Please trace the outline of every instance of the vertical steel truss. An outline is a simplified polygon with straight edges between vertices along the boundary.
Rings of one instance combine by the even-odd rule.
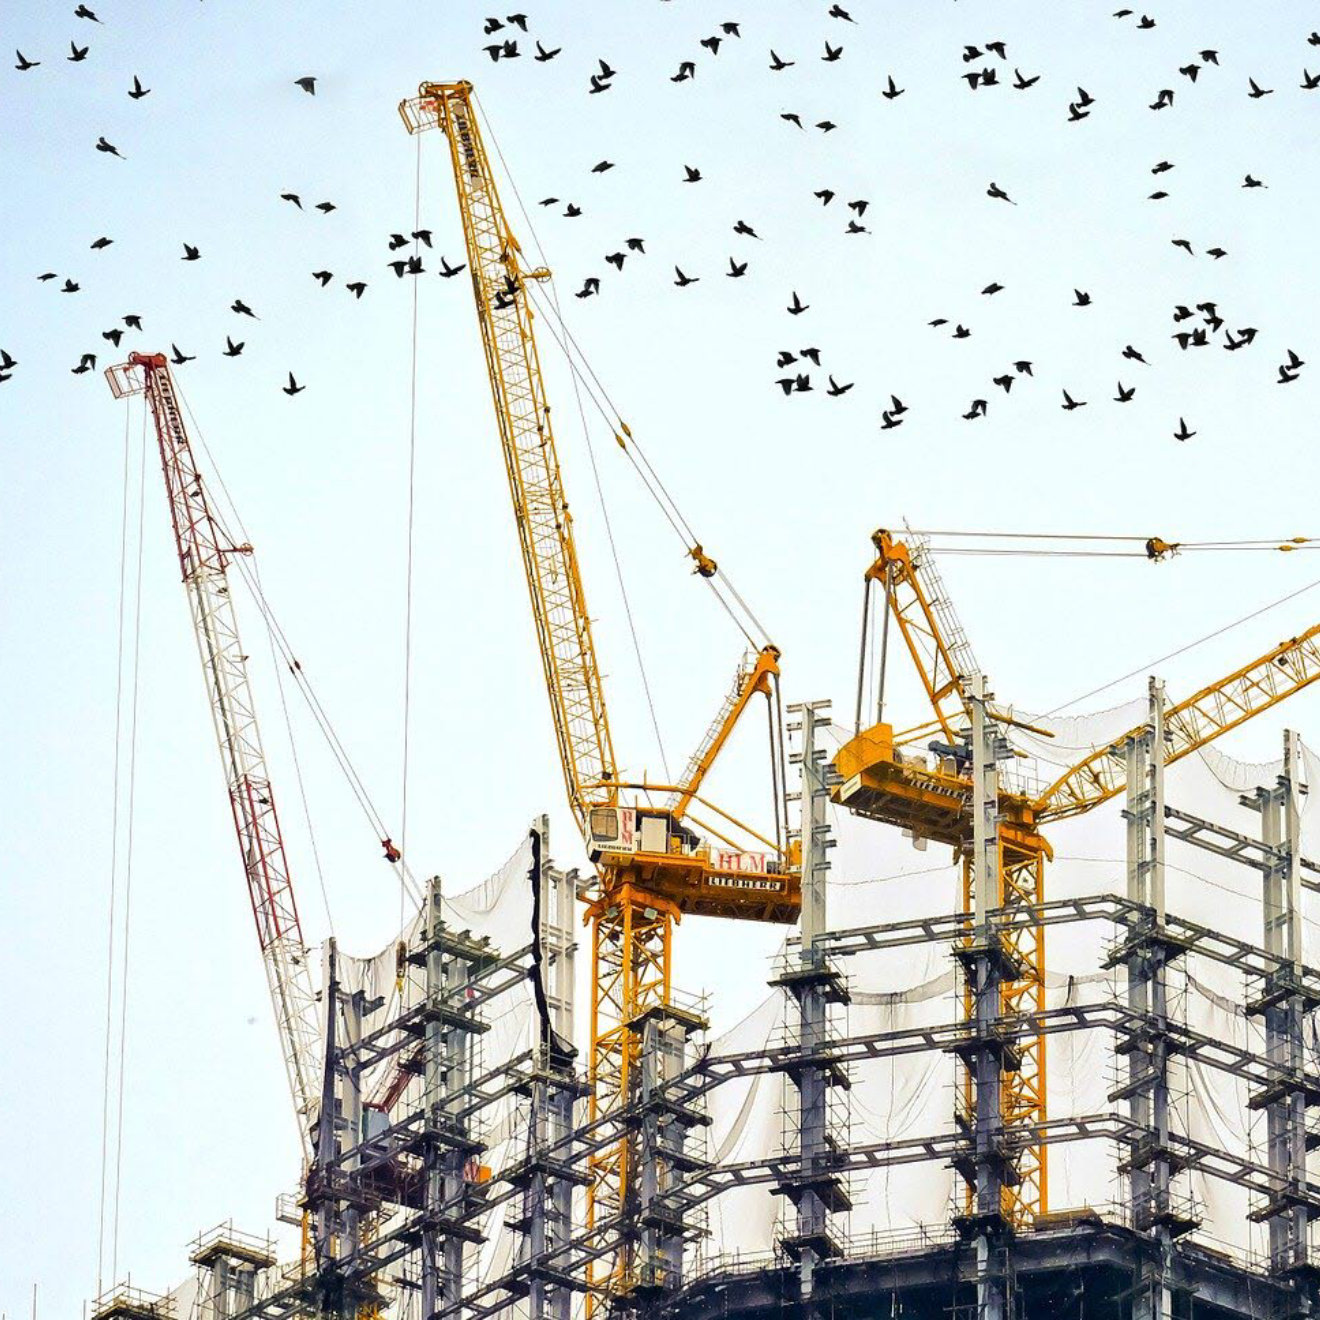
[[[679,915],[675,907],[624,882],[595,901],[590,912],[595,980],[592,984],[590,1082],[592,1089],[589,1111],[592,1122],[615,1115],[632,1099],[636,1086],[638,1038],[631,1025],[649,1010],[670,1004],[672,931]],[[635,1138],[626,1136],[590,1157],[591,1184],[588,1197],[587,1224],[590,1231],[633,1216],[635,1210],[631,1166],[636,1159]],[[588,1277],[593,1290],[613,1295],[624,1293],[637,1283],[633,1234],[620,1230],[613,1250],[590,1265]]]
[[[992,779],[973,787],[973,795],[993,817],[983,827],[992,852],[984,852],[984,869],[994,871],[987,885],[978,883],[977,820],[962,862],[963,910],[970,915],[996,911],[993,929],[978,917],[966,937],[969,950],[984,940],[996,963],[995,1016],[1031,1020],[1045,1009],[1044,925],[1025,915],[1037,911],[1044,897],[1044,869],[1050,846],[1040,834],[1000,818],[998,807],[998,776],[994,766],[1007,747],[988,713],[989,694],[980,675],[971,677],[968,690],[981,693],[968,701],[973,710],[972,759],[983,756]],[[1003,1218],[1014,1228],[1029,1227],[1048,1207],[1048,1151],[1039,1134],[1046,1117],[1046,1041],[1041,1032],[1015,1032],[1012,1049],[1003,1053],[996,1101],[1003,1123],[1003,1154],[1008,1158],[1001,1193]],[[967,1060],[960,1091],[960,1122],[974,1128],[977,1114],[975,1064]],[[969,974],[964,981],[964,1015],[971,1024],[984,1014],[978,1006],[975,974]],[[966,1207],[972,1212],[976,1194],[969,1184]]]

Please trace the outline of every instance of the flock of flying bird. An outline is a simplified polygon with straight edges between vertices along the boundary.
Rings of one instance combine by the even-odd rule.
[[[1258,332],[1254,326],[1231,328],[1214,301],[1174,307],[1172,338],[1183,351],[1208,347],[1219,334],[1227,352],[1249,348]],[[1041,73],[1026,74],[1010,62],[1007,42],[998,39],[963,45],[960,62],[970,67],[960,76],[972,93],[1003,86],[1023,93],[1041,84]],[[548,47],[531,33],[525,12],[485,19],[482,50],[494,64],[519,59],[526,53],[536,63],[549,63],[564,53],[561,46]],[[812,369],[822,370],[822,348],[810,346],[778,350],[773,384],[787,397],[814,392]],[[427,273],[425,251],[432,248],[432,230],[420,228],[391,234],[385,242],[391,258],[383,266],[401,280]],[[679,85],[699,78],[703,61],[718,57],[722,46],[743,41],[742,22],[726,19],[696,43],[700,52],[682,60],[668,81]],[[604,263],[621,273],[626,263],[646,256],[646,238],[634,234],[603,256]],[[1194,85],[1202,74],[1219,66],[1219,51],[1206,47],[1177,69],[1177,76]],[[588,95],[603,95],[614,89],[620,71],[598,56],[586,82]],[[845,202],[845,236],[867,236],[872,232],[863,222],[870,200],[859,197]],[[1019,358],[989,382],[1007,395],[1022,378],[1033,376],[1033,362]],[[1067,122],[1078,123],[1092,116],[1099,99],[1080,86],[1067,102]],[[839,126],[828,117],[806,123],[798,111],[784,110],[778,118],[800,132],[831,133]],[[127,330],[142,331],[142,316],[129,313],[100,336],[117,349]],[[1291,348],[1278,368],[1278,384],[1295,383],[1305,362]],[[908,407],[893,394],[881,415],[881,430],[901,426]],[[753,261],[746,248],[728,257],[727,280],[746,278]],[[1146,32],[1158,27],[1154,17],[1121,8],[1112,16]],[[845,41],[825,39],[819,61],[834,65],[845,57]],[[876,94],[890,104],[907,92],[888,72]],[[838,399],[853,389],[855,381],[840,381],[826,369],[825,395]],[[574,296],[583,300],[602,294],[602,275],[589,274]],[[989,397],[975,397],[961,416],[971,422],[989,414]],[[1158,112],[1174,105],[1176,87],[1159,88],[1148,108]],[[779,75],[799,64],[770,48],[768,70]],[[762,240],[755,227],[740,217],[731,227],[737,240]],[[684,291],[703,279],[675,264],[673,286]],[[795,289],[783,311],[795,319],[811,309]],[[18,362],[8,351],[0,348],[0,384],[10,379]],[[827,18],[845,26],[857,20],[836,2],[825,10]],[[82,63],[90,57],[91,41],[81,46],[73,39],[66,62]],[[226,334],[222,357],[242,356],[247,342]],[[96,368],[97,352],[82,352],[72,374],[85,374]],[[993,200],[1018,206],[1007,190],[991,180],[985,194]],[[318,77],[306,74],[290,81],[306,95],[316,96]],[[44,63],[16,51],[15,70],[26,75]],[[440,255],[437,274],[448,280],[466,269]],[[341,286],[359,301],[370,286],[365,278],[344,281]],[[152,93],[135,74],[126,95],[138,103]],[[699,185],[704,177],[699,167],[684,165],[680,185]],[[1114,402],[1131,402],[1137,386],[1118,379]],[[258,321],[257,314],[239,297],[229,306],[233,315]],[[1061,409],[1072,412],[1089,404],[1063,388]],[[1144,354],[1129,343],[1121,352],[1123,361],[1149,366]],[[1275,93],[1250,77],[1246,95],[1256,101]],[[96,25],[103,21],[82,2],[72,12],[76,19]],[[197,262],[204,256],[198,245],[183,242],[180,261]],[[1320,77],[1303,68],[1300,86],[1303,91],[1320,90]],[[103,134],[94,144],[96,152],[126,159]],[[291,398],[305,389],[290,371],[282,391]],[[826,208],[835,202],[836,190],[822,187],[812,194]],[[73,295],[81,291],[79,280],[65,275],[58,292]],[[335,280],[334,272],[322,268],[310,274],[324,289]],[[182,365],[196,358],[171,343],[171,362]],[[286,190],[278,199],[302,211],[304,202],[298,193]],[[960,320],[953,323],[952,340],[969,339],[972,330]],[[560,214],[569,220],[581,217],[584,208],[569,200]],[[1185,441],[1196,434],[1181,417],[1174,438]],[[1217,261],[1229,255],[1221,245],[1204,247],[1203,254]],[[1091,294],[1077,288],[1072,306],[1091,307]],[[312,208],[327,217],[338,209],[332,201],[319,201]],[[1248,172],[1240,187],[1259,190],[1267,185]],[[1191,256],[1197,255],[1191,241],[1176,236],[1171,242]],[[1157,179],[1175,167],[1165,159],[1150,168]],[[114,240],[102,235],[89,244],[92,251],[104,251]],[[980,290],[983,297],[993,297],[1005,288],[995,280]],[[589,172],[604,176],[615,163],[603,158]],[[1170,194],[1158,185],[1147,200],[1161,202]],[[951,320],[943,315],[928,321],[931,328],[945,328]],[[562,199],[554,195],[541,200],[542,207],[559,207]],[[36,277],[44,283],[62,278],[47,270]],[[1307,43],[1320,48],[1320,32],[1311,32]],[[519,47],[531,36],[534,53]],[[499,296],[517,297],[516,287]]]

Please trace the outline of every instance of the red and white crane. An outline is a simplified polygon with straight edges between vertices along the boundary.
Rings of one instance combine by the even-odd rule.
[[[251,552],[251,545],[235,545],[214,516],[185,428],[180,404],[165,355],[132,353],[126,363],[109,368],[105,374],[116,399],[144,393],[154,422],[182,576],[187,592],[250,899],[289,1081],[305,1147],[320,1098],[319,1072],[316,1066],[320,1032],[319,1013],[273,793],[268,775],[227,573],[229,558]]]

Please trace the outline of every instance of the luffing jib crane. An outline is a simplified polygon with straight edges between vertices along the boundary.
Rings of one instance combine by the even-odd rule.
[[[319,1013],[272,788],[269,779],[227,573],[230,558],[251,552],[251,546],[233,544],[214,516],[195,460],[166,355],[133,353],[127,362],[107,369],[106,377],[116,398],[145,394],[157,439],[176,545],[228,789],[229,799],[287,1073],[306,1151],[321,1093],[318,1065]]]
[[[970,759],[962,753],[962,732],[970,721],[969,685],[977,666],[924,540],[905,542],[882,529],[871,538],[877,555],[866,571],[862,665],[866,664],[866,620],[875,583],[883,589],[886,619],[895,621],[933,710],[934,719],[897,733],[878,710],[876,724],[862,728],[860,673],[857,731],[837,752],[835,800],[860,816],[901,827],[915,838],[951,845],[962,860],[964,911],[972,911],[976,880],[971,862]],[[987,906],[1004,910],[1003,938],[1013,971],[1001,984],[1001,1008],[1005,1016],[1034,1013],[1044,1007],[1044,929],[1029,913],[1044,897],[1044,868],[1052,852],[1041,826],[1087,812],[1123,791],[1126,781],[1125,743],[1143,733],[1140,727],[1088,754],[1042,791],[1033,791],[1005,776],[998,798],[999,889]],[[1166,765],[1177,761],[1320,679],[1320,625],[1316,625],[1164,711]],[[1045,1119],[1045,1040],[1037,1034],[1026,1041],[1001,1078],[1003,1120],[1019,1152],[1014,1180],[1005,1189],[1005,1217],[1021,1226],[1048,1209],[1047,1150],[1037,1131]],[[992,706],[989,713],[996,722],[1046,734]],[[946,740],[926,742],[931,760],[917,749],[934,733]]]
[[[498,428],[567,793],[599,880],[586,912],[592,931],[593,978],[590,1069],[592,1120],[618,1112],[635,1088],[637,1040],[632,1024],[646,1011],[671,1001],[671,927],[686,913],[785,923],[795,919],[800,907],[800,879],[793,850],[757,835],[699,796],[701,780],[754,691],[770,691],[777,652],[763,651],[750,680],[721,715],[681,786],[624,782],[615,753],[534,332],[529,285],[550,278],[548,269],[528,267],[504,213],[479,125],[470,82],[427,83],[399,109],[410,133],[439,128],[447,140]],[[592,1159],[588,1227],[603,1233],[627,1216],[634,1202],[633,1146],[627,1137]],[[636,1285],[629,1247],[624,1236],[593,1270],[592,1284],[610,1295],[628,1292]],[[722,818],[713,845],[687,824],[692,801]],[[703,577],[715,572],[715,564],[698,545],[688,550]],[[757,839],[765,851],[743,851],[724,831]],[[652,804],[656,791],[673,795],[665,805]]]

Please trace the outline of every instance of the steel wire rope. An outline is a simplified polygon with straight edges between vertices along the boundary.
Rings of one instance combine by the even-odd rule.
[[[1150,661],[1106,683],[1043,712],[1041,717],[1048,717],[1144,673],[1148,673],[1155,666],[1177,657],[1246,623],[1320,586],[1320,578],[1315,580],[1168,653]]]
[[[416,444],[419,281],[414,277],[412,285],[408,463],[407,480],[404,658],[402,728],[401,816],[398,868],[400,883],[399,930],[402,935],[406,916],[406,887],[403,868],[407,853],[412,651]],[[420,265],[420,241],[416,235],[420,230],[421,136],[416,136],[414,229],[413,240],[415,264]]]
[[[124,628],[128,540],[131,410],[125,409],[121,510],[121,536],[117,617],[117,647],[112,784],[109,898],[107,920],[107,937],[100,1184],[98,1217],[96,1297],[102,1296],[108,1159],[109,1155],[109,1107],[113,1026],[113,1001],[118,855],[124,642]]]
[[[695,532],[650,462],[639,442],[628,431],[628,444],[623,444],[620,430],[627,430],[621,414],[560,313],[557,298],[542,308],[548,320],[557,324],[562,332],[562,339],[551,324],[551,335],[559,347],[576,379],[581,380],[597,409],[618,440],[640,479],[688,552],[699,543]],[[544,268],[550,269],[545,251],[484,109],[477,101],[477,107]],[[756,646],[755,641],[716,588],[713,577],[704,577],[706,582],[750,644]],[[733,587],[726,573],[716,570],[756,628],[769,641],[768,634]],[[524,284],[524,289],[540,307],[535,289]],[[574,359],[574,352],[590,380],[584,379]]]
[[[111,1278],[117,1277],[122,1176],[124,1097],[130,968],[131,906],[135,831],[136,766],[140,683],[140,656],[142,596],[141,592],[144,542],[147,411],[143,408],[139,465],[138,514],[132,674],[129,725],[127,821],[126,826],[121,956],[119,1049],[116,1112],[116,1150],[112,1217]]]
[[[234,556],[229,559],[248,589],[270,636],[291,674],[349,787],[377,838],[388,837],[389,832],[316,691],[308,678],[261,585],[259,578],[245,556]],[[220,470],[183,392],[176,383],[176,392],[188,416],[195,435],[228,505],[245,543],[250,544],[250,537],[224,482]],[[231,534],[221,513],[213,511],[217,526],[231,545],[236,546],[241,542]],[[416,901],[421,901],[421,890],[408,868],[406,858],[402,863],[412,895]]]

